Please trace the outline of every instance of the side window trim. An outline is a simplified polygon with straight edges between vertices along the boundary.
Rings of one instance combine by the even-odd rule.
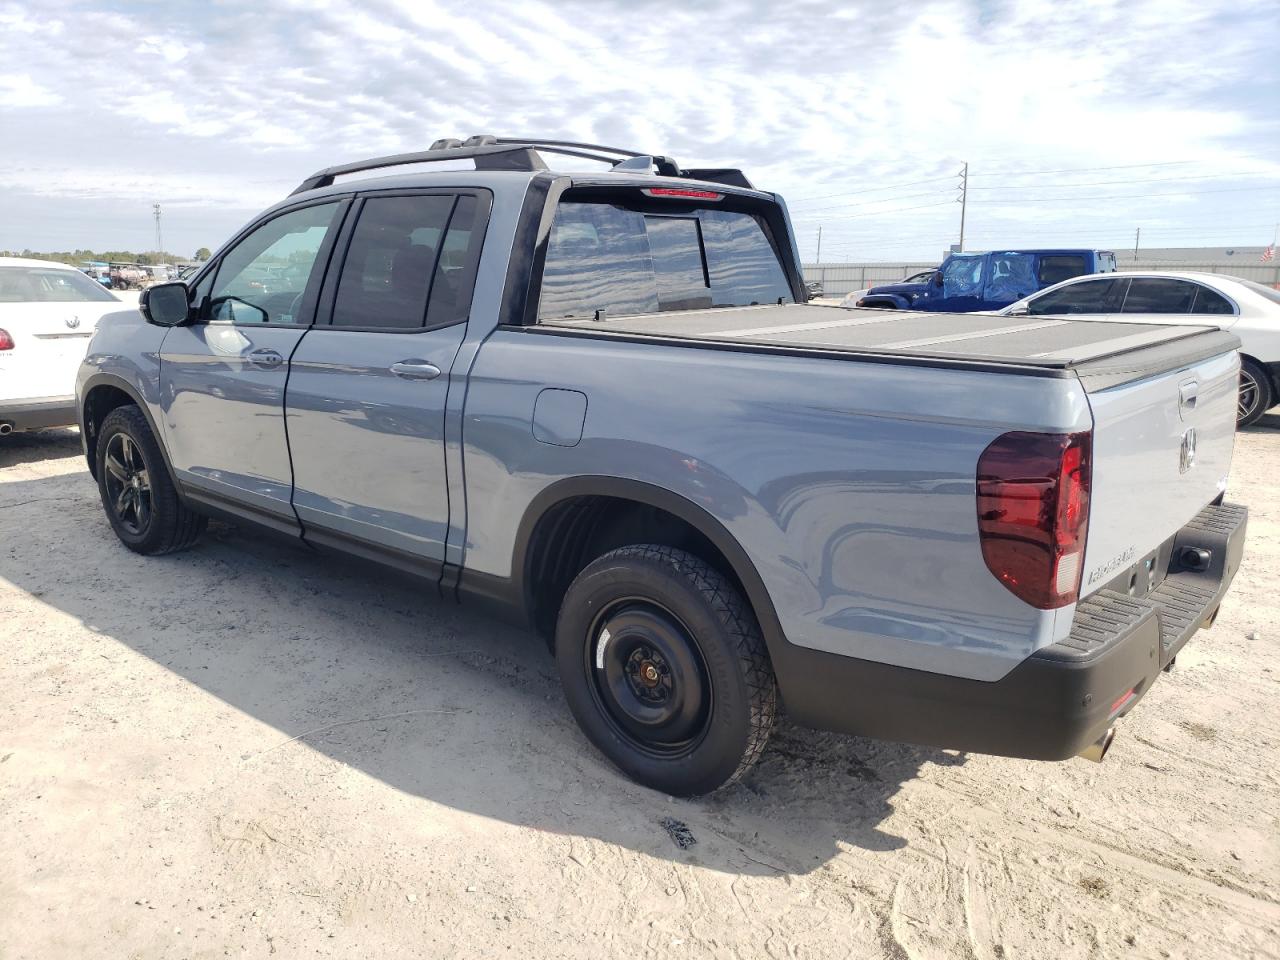
[[[251,223],[243,229],[220,251],[206,274],[200,277],[199,284],[209,280],[208,290],[201,303],[197,304],[198,314],[195,323],[258,327],[262,324],[238,323],[231,321],[215,321],[209,318],[209,298],[217,283],[224,259],[252,234],[275,219],[309,207],[336,203],[338,208],[335,217],[335,226],[329,230],[317,253],[311,269],[300,306],[300,314],[309,321],[301,323],[271,323],[273,329],[304,329],[316,324],[318,300],[337,237],[342,233],[349,219],[352,198],[349,194],[311,199],[276,211]],[[322,261],[325,265],[323,269],[319,268]]]
[[[473,196],[478,204],[474,228],[481,234],[475,257],[477,264],[482,254],[492,207],[492,194],[488,189],[477,187],[445,187],[440,188],[404,189],[362,192],[354,197],[341,229],[335,235],[336,242],[331,254],[319,293],[320,301],[316,308],[313,325],[335,331],[412,335],[435,331],[467,322],[468,317],[411,328],[334,325],[333,319],[338,287],[360,217],[367,200],[390,197],[451,196],[455,201],[441,235],[437,258],[438,262],[462,197]],[[429,314],[435,278],[434,267],[427,299],[427,310]],[[471,293],[474,298],[474,282]]]

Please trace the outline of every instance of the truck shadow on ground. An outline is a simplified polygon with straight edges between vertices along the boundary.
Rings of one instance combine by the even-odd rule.
[[[881,828],[898,788],[928,764],[961,765],[962,755],[778,725],[761,763],[739,784],[699,801],[675,800],[631,783],[600,757],[581,735],[564,703],[552,659],[541,640],[471,610],[433,599],[434,587],[380,569],[216,524],[191,551],[160,558],[136,557],[117,542],[103,517],[91,477],[81,470],[64,476],[0,484],[0,516],[6,517],[0,576],[103,636],[105,657],[118,641],[276,731],[238,757],[228,757],[215,727],[183,743],[183,749],[216,755],[225,777],[286,777],[309,749],[401,790],[450,807],[555,834],[593,838],[659,857],[743,874],[807,873],[848,847],[879,851],[900,848],[906,842]],[[685,850],[677,845],[668,818],[684,822],[698,842]]]

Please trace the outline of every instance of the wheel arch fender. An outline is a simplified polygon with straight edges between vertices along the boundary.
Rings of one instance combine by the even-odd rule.
[[[785,639],[773,601],[754,563],[743,547],[721,521],[703,507],[683,495],[651,483],[620,477],[583,475],[563,479],[550,484],[530,501],[521,519],[514,544],[512,560],[513,596],[526,612],[533,609],[532,582],[533,539],[540,523],[554,508],[576,498],[601,497],[630,501],[666,512],[687,524],[706,539],[725,559],[745,592],[745,598],[755,615],[771,653],[779,650]]]
[[[97,480],[96,447],[96,432],[98,424],[111,410],[124,404],[115,402],[99,417],[95,417],[92,409],[96,392],[99,397],[106,389],[124,393],[141,412],[157,442],[166,469],[176,489],[181,493],[181,488],[171,463],[163,435],[149,405],[135,386],[124,378],[112,373],[99,372],[90,376],[81,387],[78,413],[83,450],[91,475]]]

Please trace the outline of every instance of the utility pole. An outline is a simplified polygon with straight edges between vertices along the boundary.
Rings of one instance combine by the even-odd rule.
[[[161,206],[158,202],[153,204],[154,217],[156,226],[156,237],[157,251],[161,256],[163,260],[162,226],[161,228]]]
[[[961,172],[958,175],[961,180],[959,187],[960,191],[960,195],[958,199],[961,205],[960,231],[959,236],[958,252],[963,252],[966,211],[967,205],[967,192],[968,162],[966,161]]]
[[[1135,240],[1133,254],[1133,260],[1137,262],[1140,239],[1140,227],[1137,227],[1135,234]]]
[[[815,265],[820,265],[821,261],[822,226],[819,224],[817,238],[817,250],[815,260]]]

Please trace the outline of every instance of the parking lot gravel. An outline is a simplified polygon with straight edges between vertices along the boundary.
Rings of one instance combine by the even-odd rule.
[[[1245,564],[1214,628],[1200,633],[1127,719],[1105,764],[1026,762],[823,734],[783,724],[745,782],[702,801],[674,800],[629,783],[590,748],[569,717],[547,650],[529,635],[430,597],[424,585],[219,524],[192,551],[152,560],[130,554],[110,533],[72,430],[0,440],[0,958],[356,957],[1005,958],[1280,957],[1280,416],[1238,437],[1230,496],[1252,510]]]

